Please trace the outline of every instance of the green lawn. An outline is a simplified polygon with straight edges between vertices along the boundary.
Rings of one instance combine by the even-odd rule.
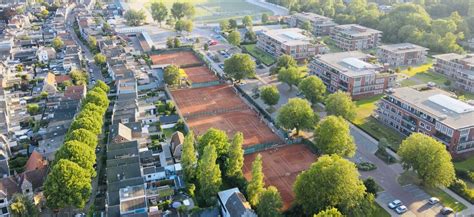
[[[422,189],[430,195],[434,197],[435,197],[439,198],[441,203],[445,206],[451,207],[453,209],[458,212],[463,210],[466,209],[466,206],[453,198],[441,189],[437,188],[422,187]]]
[[[472,171],[474,171],[474,157],[471,157],[463,161],[459,162],[455,162],[454,164],[455,168],[463,170]]]
[[[324,36],[322,39],[324,44],[328,47],[330,51],[329,52],[331,53],[342,52],[343,50],[336,46],[334,41],[329,37],[331,36]]]
[[[167,138],[171,138],[172,134],[176,131],[174,128],[169,128],[167,129],[163,129],[163,133],[166,137]]]
[[[431,62],[418,66],[412,67],[411,70],[408,70],[408,67],[400,72],[410,77],[414,76],[419,73],[427,72],[432,66],[432,64]]]
[[[370,216],[367,217],[390,217],[391,215],[384,209],[378,204],[376,202],[375,206],[376,204],[376,210],[374,214]]]
[[[241,45],[246,48],[246,49],[251,55],[257,59],[258,59],[264,64],[268,66],[273,64],[276,60],[274,57],[267,53],[257,48],[255,44],[251,44],[247,45]]]
[[[393,149],[397,150],[403,138],[402,135],[397,132],[393,129],[381,123],[370,115],[375,111],[376,107],[375,103],[383,96],[381,95],[361,100],[355,101],[357,108],[356,110],[357,114],[356,118],[353,123],[369,133],[377,139],[386,138],[389,143]]]

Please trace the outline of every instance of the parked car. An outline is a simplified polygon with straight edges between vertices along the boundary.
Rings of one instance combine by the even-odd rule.
[[[442,208],[440,213],[444,215],[448,215],[454,212],[455,211],[451,208],[449,207],[445,207],[443,208]]]
[[[406,212],[407,211],[407,207],[404,205],[400,205],[402,206],[398,206],[395,210],[398,214],[402,214]]]
[[[209,41],[208,42],[209,47],[210,46],[216,45],[219,43],[215,40],[211,40]]]
[[[433,205],[439,203],[439,199],[435,197],[432,197],[428,200],[429,204]]]
[[[393,201],[388,204],[388,206],[390,209],[394,209],[402,205],[402,202],[399,200],[397,199]]]
[[[219,68],[221,68],[223,71],[224,67],[224,64],[218,64]]]

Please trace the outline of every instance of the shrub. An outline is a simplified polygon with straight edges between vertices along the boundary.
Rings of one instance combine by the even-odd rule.
[[[377,166],[376,165],[369,162],[360,162],[362,163],[357,163],[356,165],[359,170],[364,171],[369,171],[377,169]]]
[[[449,188],[456,193],[462,197],[467,200],[472,204],[474,203],[474,189],[469,189],[464,181],[460,179],[458,179],[453,182],[453,183]]]

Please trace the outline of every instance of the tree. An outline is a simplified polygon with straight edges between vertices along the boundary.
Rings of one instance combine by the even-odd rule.
[[[275,71],[276,72],[271,74],[275,74],[277,73],[283,68],[297,67],[297,63],[292,56],[286,54],[281,56],[277,59],[277,61]]]
[[[226,176],[229,177],[234,177],[238,178],[243,176],[242,169],[244,162],[244,151],[242,147],[242,146],[244,139],[243,135],[241,132],[237,132],[234,136],[230,145],[228,153],[228,156],[226,160]]]
[[[235,30],[234,30],[230,33],[229,34],[227,39],[229,42],[229,43],[235,46],[239,46],[241,41],[241,37],[239,31]]]
[[[265,24],[268,22],[269,18],[268,14],[267,13],[263,13],[261,17],[261,21],[264,25]]]
[[[194,6],[190,3],[188,2],[182,2],[184,3],[178,2],[174,2],[171,9],[171,15],[172,15],[174,19],[179,20],[185,17],[191,18],[194,16],[195,12]]]
[[[97,45],[97,41],[96,37],[92,36],[89,36],[88,39],[88,43],[90,48],[92,49],[96,49]]]
[[[33,115],[39,114],[40,110],[40,109],[39,105],[35,103],[30,103],[32,104],[27,104],[27,111],[30,115],[34,116]]]
[[[87,104],[88,103],[92,103],[102,108],[107,108],[109,104],[109,101],[106,94],[100,93],[96,91],[89,91],[86,95],[86,96],[83,103],[84,103],[83,105]]]
[[[317,123],[319,117],[313,111],[311,107],[309,102],[303,99],[297,98],[290,98],[288,103],[282,106],[278,112],[277,117],[277,123],[284,128],[288,130],[296,129],[296,135],[298,135],[301,129],[305,129],[309,130],[313,128],[315,123]]]
[[[451,156],[444,145],[432,138],[421,133],[413,133],[403,141],[397,153],[398,153],[401,158],[402,167],[407,170],[411,169],[417,173],[418,177],[422,180],[422,184],[429,186],[449,186],[455,178],[455,174]]]
[[[142,10],[128,9],[123,16],[126,21],[127,25],[132,26],[138,26],[142,25],[146,18],[145,12]]]
[[[77,69],[74,69],[70,71],[69,75],[72,79],[74,84],[77,85],[86,85],[88,80],[88,76],[87,73],[81,70]]]
[[[48,92],[44,91],[43,90],[40,94],[40,98],[42,99],[46,99],[48,96],[49,95]]]
[[[273,106],[277,104],[280,98],[280,94],[277,87],[272,85],[268,85],[261,88],[260,93],[262,99],[264,103],[270,106]]]
[[[101,122],[103,121],[95,119],[91,117],[82,117],[77,119],[76,119],[71,123],[70,130],[82,129],[80,128],[82,128],[90,131],[97,135],[101,133],[101,126],[102,128]]]
[[[166,67],[164,71],[164,79],[165,83],[171,86],[178,85],[180,84],[181,79],[180,70],[181,70],[178,66],[174,65],[170,65]]]
[[[195,145],[195,140],[193,131],[189,131],[184,140],[181,158],[181,163],[183,167],[184,175],[185,178],[188,183],[195,178],[196,174],[197,160],[196,153],[194,145]]]
[[[237,26],[238,28],[237,21],[233,19],[229,19],[229,29],[231,29],[232,30],[237,28]]]
[[[219,22],[219,25],[222,32],[226,32],[229,31],[230,27],[230,24],[228,20],[223,20]]]
[[[315,217],[343,217],[343,215],[335,208],[328,208],[326,209],[321,211],[317,214],[313,216]]]
[[[250,42],[255,42],[257,39],[256,33],[254,32],[252,28],[248,29],[248,30],[245,35],[245,39]]]
[[[104,66],[106,63],[106,56],[100,53],[97,53],[94,57],[94,61],[98,64],[102,66]]]
[[[314,137],[314,141],[317,147],[325,154],[335,154],[339,155],[343,157],[350,157],[354,156],[356,150],[356,146],[353,138],[350,133],[349,125],[346,120],[339,116],[331,116],[333,115],[327,117],[319,123],[316,127]]]
[[[377,183],[375,181],[372,177],[368,177],[368,178],[364,180],[364,183],[363,181],[365,188],[366,186],[366,192],[369,193],[373,194],[375,196],[377,195],[378,187]]]
[[[309,101],[314,105],[319,102],[323,102],[322,101],[326,92],[326,87],[322,80],[316,76],[309,76],[305,78],[299,83],[299,90],[304,94],[305,98]]]
[[[11,200],[9,208],[12,215],[12,216],[17,217],[38,217],[39,215],[39,211],[38,209],[35,205],[33,201],[29,196],[22,194],[17,193],[15,194],[14,194]]]
[[[95,87],[97,87],[101,89],[105,92],[108,93],[110,91],[110,87],[104,82],[100,80],[98,80],[94,86]]]
[[[168,15],[168,10],[163,2],[153,2],[150,7],[151,12],[153,20],[159,23],[161,27],[162,22],[165,20]]]
[[[334,93],[329,95],[326,99],[326,110],[329,115],[333,115],[340,116],[348,120],[352,120],[355,118],[356,114],[356,106],[351,99],[351,98],[347,93],[340,91],[338,91]]]
[[[365,188],[362,182],[359,178],[359,174],[355,164],[337,155],[324,155],[319,158],[317,162],[313,163],[309,169],[303,172],[298,175],[294,184],[293,189],[295,193],[295,202],[301,206],[306,214],[312,214],[329,207],[336,207],[343,211],[358,206],[364,198],[365,192]]]
[[[191,20],[178,20],[175,25],[175,29],[178,33],[179,32],[185,31],[189,33],[192,32],[193,26],[193,24]]]
[[[81,142],[85,144],[92,149],[94,149],[97,147],[98,141],[97,135],[90,131],[85,129],[76,129],[67,134],[66,135],[66,140],[65,138],[66,143],[68,141],[75,140]]]
[[[52,47],[57,51],[61,50],[64,45],[64,42],[60,39],[62,38],[56,37],[51,41],[51,43]]]
[[[248,16],[245,16],[242,20],[243,25],[247,27],[251,27],[253,25],[253,21],[251,17],[247,15]]]
[[[167,48],[174,48],[174,43],[173,38],[167,38],[166,44]]]
[[[197,178],[199,186],[199,190],[200,196],[206,206],[211,206],[215,204],[216,200],[216,196],[219,191],[220,187],[222,183],[221,176],[221,172],[219,166],[216,162],[217,156],[215,146],[209,145],[204,148],[204,152],[201,159],[199,160]]]
[[[290,88],[291,91],[293,86],[293,85],[297,86],[301,80],[304,75],[302,71],[301,71],[296,67],[291,67],[287,68],[282,68],[278,73],[278,79],[279,81],[287,84]]]
[[[199,137],[198,142],[198,152],[200,156],[202,156],[204,151],[207,146],[214,146],[217,154],[219,155],[217,156],[222,156],[226,154],[229,149],[229,140],[226,133],[224,131],[214,128],[209,128],[206,133]]]
[[[62,145],[60,149],[56,152],[55,157],[56,162],[62,159],[66,159],[77,164],[82,168],[89,172],[91,177],[95,177],[96,175],[95,169],[93,167],[96,161],[96,156],[94,150],[86,144],[76,140],[69,140]]]
[[[72,206],[78,208],[83,208],[91,192],[91,178],[90,173],[85,170],[75,163],[65,159],[61,159],[53,167],[51,171],[48,175],[44,184],[44,193],[47,206],[52,209],[59,209]]]
[[[178,48],[181,46],[181,42],[180,41],[176,36],[173,41],[173,46],[174,48]]]
[[[304,30],[305,30],[310,33],[312,32],[312,26],[310,22],[311,21],[307,21],[303,23],[301,28]]]
[[[281,197],[278,191],[273,185],[262,191],[259,196],[259,203],[257,204],[256,211],[258,216],[261,217],[276,217],[281,216],[279,210],[282,206],[283,205]]]
[[[262,158],[260,154],[256,154],[258,155],[256,157],[252,164],[252,178],[249,182],[247,186],[247,193],[249,200],[250,204],[253,206],[257,206],[259,203],[260,194],[264,191],[264,175],[262,169]]]
[[[205,51],[208,51],[209,49],[209,44],[208,43],[204,43],[204,46],[203,47]]]
[[[224,61],[224,71],[228,76],[232,78],[238,82],[242,79],[251,77],[255,75],[255,71],[256,67],[255,63],[250,56],[251,55],[245,54],[236,54]]]

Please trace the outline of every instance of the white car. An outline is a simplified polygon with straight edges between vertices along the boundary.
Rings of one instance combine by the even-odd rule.
[[[398,214],[402,214],[406,212],[407,211],[407,207],[404,205],[400,205],[402,206],[398,206],[395,210]]]
[[[389,208],[394,209],[402,205],[402,202],[401,201],[397,199],[398,200],[395,200],[389,203],[388,206]]]
[[[433,205],[439,203],[440,200],[439,199],[435,197],[432,197],[428,200],[429,204]]]

